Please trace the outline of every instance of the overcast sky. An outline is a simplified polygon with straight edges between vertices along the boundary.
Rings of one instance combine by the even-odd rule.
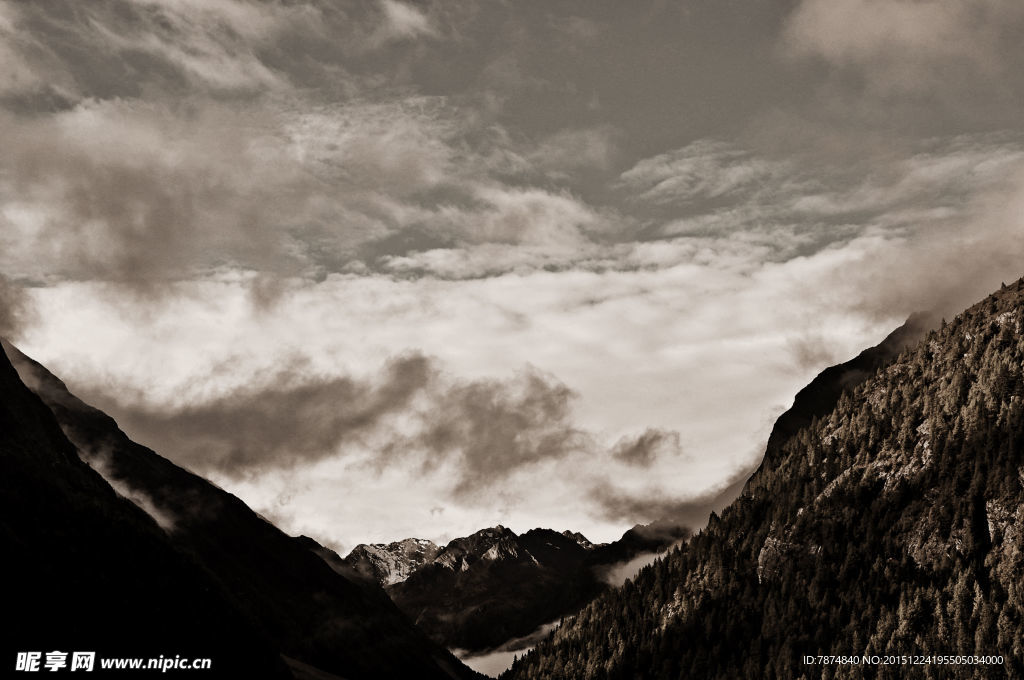
[[[141,442],[216,481],[292,533],[306,532],[345,552],[358,543],[416,537],[444,540],[499,523],[521,531],[537,526],[581,531],[593,540],[610,540],[632,525],[666,515],[684,518],[758,462],[772,421],[819,370],[876,343],[913,311],[934,308],[949,314],[1024,272],[1024,4],[1017,0],[408,1],[70,0],[50,3],[0,2],[0,329]]]

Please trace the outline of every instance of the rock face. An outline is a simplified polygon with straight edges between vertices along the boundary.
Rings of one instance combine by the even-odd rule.
[[[407,579],[411,573],[433,560],[441,549],[432,542],[424,539],[411,538],[386,544],[360,544],[348,555],[344,559],[345,563],[361,576],[382,586],[389,586]]]
[[[3,475],[6,484],[21,477],[26,490],[43,484],[52,468],[63,474],[51,477],[48,508],[68,508],[65,514],[51,509],[52,522],[35,532],[54,541],[44,565],[26,564],[25,571],[40,570],[27,592],[45,593],[48,586],[70,581],[81,585],[82,593],[64,593],[68,598],[56,611],[65,612],[87,602],[82,624],[102,606],[89,600],[91,577],[103,586],[103,596],[118,601],[136,597],[147,605],[125,603],[126,628],[139,637],[139,616],[148,624],[149,596],[135,593],[133,583],[143,590],[150,570],[158,582],[193,578],[181,562],[213,585],[184,585],[170,589],[182,599],[165,604],[162,612],[187,611],[191,602],[208,590],[212,603],[223,601],[223,606],[210,614],[211,625],[180,622],[202,644],[243,635],[246,630],[263,642],[248,642],[245,647],[276,650],[241,677],[261,677],[272,673],[276,663],[287,673],[276,651],[294,660],[293,667],[308,674],[310,667],[349,678],[478,678],[443,648],[427,639],[396,607],[379,586],[346,575],[315,542],[287,536],[232,495],[128,439],[111,418],[77,399],[48,370],[6,345],[21,378],[36,395],[29,394],[16,376],[7,375],[0,392],[8,412],[2,429],[8,439],[38,420],[46,425],[17,449],[18,455],[5,457],[5,467],[12,468],[22,459],[34,461],[34,477]],[[94,508],[98,525],[107,515],[128,526],[116,552],[100,541],[94,545],[66,535],[78,520],[68,519],[74,507]],[[42,540],[25,536],[35,526],[30,518],[37,503],[26,491],[4,495],[5,517],[19,541]],[[161,645],[160,653],[177,649],[155,636]],[[101,576],[106,572],[125,575],[123,590],[119,578]],[[14,545],[14,554],[35,555]],[[58,641],[37,641],[50,649]],[[0,370],[15,373],[4,360]],[[232,614],[238,623],[225,623]],[[97,535],[89,526],[85,535]]]
[[[676,678],[917,677],[1022,678],[1024,667],[1024,467],[1024,279],[993,294],[899,354],[879,362],[838,393],[815,390],[823,402],[804,401],[801,416],[777,428],[761,468],[749,480],[741,496],[697,536],[641,572],[635,580],[596,599],[510,670],[508,678]],[[968,655],[999,658],[995,663],[963,664],[944,669],[906,665],[809,669],[803,655]]]

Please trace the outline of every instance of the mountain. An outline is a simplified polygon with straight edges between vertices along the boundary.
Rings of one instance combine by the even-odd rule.
[[[449,646],[470,650],[480,650],[496,646],[512,638],[527,635],[541,625],[557,619],[573,604],[565,587],[582,566],[588,551],[575,540],[552,530],[536,529],[519,536],[509,529],[498,525],[449,542],[430,563],[413,572],[407,579],[388,588],[389,593],[397,605],[434,639]]]
[[[572,614],[610,587],[604,578],[611,568],[644,553],[660,552],[687,533],[676,527],[633,527],[617,542],[596,546],[579,533],[536,528],[520,535],[501,525],[453,540],[437,551],[431,560],[409,571],[407,578],[389,584],[387,590],[397,605],[434,640],[446,646],[476,652],[495,648],[515,638],[526,638],[541,627]],[[360,560],[363,553],[358,547],[345,561],[351,566],[354,554]]]
[[[359,544],[343,561],[356,572],[365,578],[384,586],[392,585],[405,580],[414,571],[433,560],[441,549],[432,542],[424,539],[411,538],[386,544]]]
[[[569,530],[566,530],[562,532],[562,535],[573,540],[582,547],[586,549],[594,547],[594,544],[587,539],[581,532],[573,532]]]
[[[43,402],[54,431],[49,436],[62,438],[65,464],[88,472],[95,488],[78,492],[84,505],[96,494],[119,495],[132,501],[135,514],[148,513],[147,524],[163,546],[191,560],[213,580],[227,602],[272,646],[292,660],[292,668],[312,668],[350,678],[478,678],[442,647],[428,640],[396,607],[380,587],[334,569],[302,540],[287,536],[232,495],[129,439],[110,417],[75,398],[58,378],[11,346],[4,345],[22,380]],[[137,541],[129,534],[119,549],[127,564],[142,572],[147,562],[132,563]],[[81,548],[100,570],[106,563],[102,549],[95,556],[87,545]],[[76,561],[66,554],[54,563],[77,569]],[[11,503],[10,512],[18,512],[18,504]],[[45,590],[45,580],[38,581],[38,587]],[[81,600],[71,597],[67,601],[73,604]]]
[[[913,677],[1024,678],[1024,378],[1024,283],[1023,279],[978,303],[842,392],[832,407],[775,441],[760,469],[749,479],[740,497],[695,537],[639,573],[636,579],[599,597],[502,676],[514,680],[541,678],[680,678]],[[804,655],[854,655],[865,665],[806,665]],[[953,665],[941,655],[973,655],[972,663]]]
[[[97,472],[83,462],[46,405],[22,383],[4,352],[0,350],[0,544],[3,553],[4,613],[8,622],[2,642],[4,663],[13,663],[17,652],[96,651],[96,672],[102,659],[111,656],[157,657],[164,655],[212,659],[212,671],[231,669],[244,677],[292,678],[273,641],[235,604],[223,584],[191,555],[175,547],[159,524],[136,505],[115,492]]]

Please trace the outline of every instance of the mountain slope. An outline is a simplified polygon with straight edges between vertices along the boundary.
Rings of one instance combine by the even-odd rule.
[[[779,442],[738,499],[695,538],[639,574],[635,581],[596,600],[506,673],[508,678],[668,678],[923,677],[1024,678],[1024,529],[1024,279],[975,305],[839,398],[835,407]],[[803,664],[803,655],[1000,655],[1003,662],[992,665],[900,665],[811,667]]]
[[[287,657],[348,678],[468,678],[477,676],[441,647],[432,643],[401,613],[378,586],[345,577],[294,538],[289,537],[248,508],[239,499],[130,440],[109,416],[81,402],[55,377],[42,366],[7,346],[22,379],[49,407],[67,438],[76,445],[82,456],[116,488],[150,514],[165,530],[167,539],[181,551],[192,556],[217,578],[234,606],[258,626],[261,633],[276,644]]]
[[[291,677],[274,646],[235,605],[215,578],[191,557],[176,549],[156,523],[135,505],[120,496],[80,458],[45,405],[23,385],[4,353],[0,351],[0,541],[3,553],[4,611],[8,624],[2,644],[4,663],[13,663],[16,651],[95,651],[99,660],[110,655],[155,658],[161,655],[212,658],[210,677],[222,677],[229,670],[243,677]]]

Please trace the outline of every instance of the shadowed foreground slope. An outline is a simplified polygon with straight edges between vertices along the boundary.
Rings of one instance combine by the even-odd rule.
[[[94,651],[99,656],[175,657],[212,657],[212,670],[201,672],[216,678],[229,668],[245,677],[291,677],[271,642],[232,602],[218,580],[189,555],[173,547],[160,527],[138,507],[120,496],[80,458],[45,405],[23,385],[5,355],[0,351],[0,540],[4,586],[3,609],[7,624],[2,644],[5,673],[13,670],[17,652]]]

